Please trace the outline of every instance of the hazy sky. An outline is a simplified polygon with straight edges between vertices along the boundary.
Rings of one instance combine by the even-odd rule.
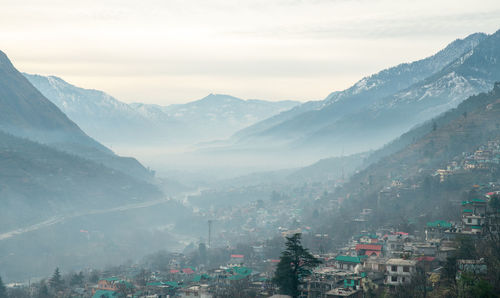
[[[0,0],[0,49],[6,52],[19,70],[32,73],[57,75],[78,86],[103,90],[126,102],[138,101],[161,104],[178,103],[200,98],[210,93],[224,93],[246,98],[311,100],[324,98],[330,92],[346,88],[362,77],[399,63],[412,61],[431,55],[455,39],[478,31],[492,33],[500,28],[500,1],[420,0],[231,0],[92,1],[48,0],[42,1]]]

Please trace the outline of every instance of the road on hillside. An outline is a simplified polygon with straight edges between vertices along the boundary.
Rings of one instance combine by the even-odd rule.
[[[194,195],[199,195],[203,189],[199,189],[195,191],[180,194],[173,198],[168,198],[124,205],[107,209],[92,210],[64,215],[60,215],[54,216],[48,219],[29,226],[16,229],[8,232],[0,233],[0,241],[19,235],[55,225],[56,224],[61,223],[67,220],[82,216],[93,215],[116,212],[122,212],[128,210],[141,208],[145,208],[161,204],[166,203],[172,200],[176,200],[182,203],[187,207],[190,207],[188,203],[188,197]]]

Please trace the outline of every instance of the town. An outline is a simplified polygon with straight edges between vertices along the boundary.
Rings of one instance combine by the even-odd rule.
[[[500,194],[498,182],[471,185],[468,199],[455,201],[461,215],[452,218],[436,218],[421,225],[414,223],[395,226],[386,225],[375,228],[373,218],[376,212],[370,208],[362,208],[348,223],[356,233],[341,242],[321,229],[321,225],[314,225],[314,218],[326,213],[318,208],[339,210],[339,201],[331,199],[323,184],[308,185],[307,190],[295,188],[295,199],[290,195],[273,191],[269,199],[256,201],[215,211],[213,207],[198,211],[200,217],[207,220],[207,238],[191,244],[182,252],[161,251],[144,257],[142,261],[105,269],[87,268],[78,272],[61,272],[57,268],[52,276],[34,283],[15,283],[7,285],[12,297],[208,297],[284,297],[275,275],[286,241],[295,235],[300,235],[304,244],[321,264],[308,269],[308,274],[300,277],[300,297],[407,297],[471,297],[473,293],[494,294],[491,284],[498,284],[500,255]],[[462,172],[489,172],[498,165],[499,142],[489,142],[470,154],[466,153],[455,159],[443,170],[427,171],[442,184],[451,177]],[[409,185],[406,179],[389,179],[391,184],[381,189],[377,199],[377,206],[383,202],[401,198],[401,192],[417,191],[422,185]],[[312,204],[303,203],[306,196],[316,198]]]

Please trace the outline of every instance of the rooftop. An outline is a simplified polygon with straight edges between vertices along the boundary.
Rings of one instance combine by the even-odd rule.
[[[438,220],[431,222],[427,222],[427,227],[439,227],[448,228],[452,227],[452,224],[446,221],[442,220]]]
[[[359,292],[359,290],[355,290],[346,288],[335,288],[337,289],[333,289],[327,292],[326,295],[344,296],[347,297]]]
[[[390,259],[385,263],[388,265],[399,265],[408,266],[412,266],[416,265],[416,261],[415,260],[397,259]]]
[[[344,262],[357,263],[361,263],[361,259],[360,257],[356,257],[341,255],[340,255],[335,258],[336,261]]]

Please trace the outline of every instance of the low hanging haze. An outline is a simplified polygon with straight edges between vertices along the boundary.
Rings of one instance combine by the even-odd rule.
[[[0,0],[0,49],[7,53],[18,69],[25,72],[59,76],[77,86],[103,90],[125,102],[142,102],[162,104],[181,103],[201,98],[209,93],[224,93],[243,98],[307,100],[323,98],[333,91],[345,89],[361,78],[390,66],[423,58],[433,54],[455,39],[476,32],[492,33],[500,28],[500,0],[463,1],[459,0],[422,1],[394,0],[227,0],[96,1],[38,0],[14,1]]]

